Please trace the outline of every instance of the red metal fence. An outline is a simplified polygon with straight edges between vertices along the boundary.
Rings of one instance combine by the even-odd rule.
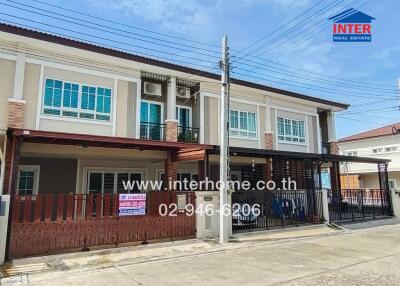
[[[190,215],[185,209],[178,210],[174,213],[163,216],[159,214],[159,206],[164,203],[168,207],[172,204],[177,204],[178,194],[185,198],[185,203],[195,205],[195,197],[193,192],[149,192],[146,199],[146,215],[130,216],[118,216],[118,194],[93,194],[85,195],[77,194],[55,195],[14,196],[12,204],[12,217],[9,250],[9,257],[13,258],[58,252],[76,248],[84,249],[92,246],[115,245],[122,243],[160,239],[175,239],[195,236],[195,214]]]

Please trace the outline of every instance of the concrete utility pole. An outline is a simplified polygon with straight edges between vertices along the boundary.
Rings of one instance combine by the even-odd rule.
[[[229,154],[228,150],[229,146],[228,142],[229,130],[229,120],[228,122],[229,114],[228,104],[229,98],[229,57],[228,40],[227,35],[224,35],[222,42],[222,57],[220,67],[221,65],[221,82],[220,127],[220,184],[223,184],[220,188],[220,233],[219,235],[221,244],[226,243],[228,239],[228,216],[225,214],[224,209],[228,203],[228,193],[227,195],[228,187],[227,182],[228,180]]]

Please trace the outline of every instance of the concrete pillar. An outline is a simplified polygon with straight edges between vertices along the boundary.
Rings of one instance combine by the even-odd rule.
[[[25,54],[21,53],[17,53],[16,64],[15,76],[14,87],[14,91],[13,98],[17,100],[22,100],[22,97],[24,85],[24,79],[25,67],[26,59]]]
[[[394,216],[400,218],[400,189],[394,189],[390,191],[391,195],[391,198],[393,213]]]
[[[8,195],[1,195],[0,198],[0,265],[1,265],[5,262],[6,252],[7,237],[8,229],[8,220],[9,214],[10,200],[10,196]]]
[[[325,221],[325,223],[329,224],[330,222],[329,212],[328,195],[328,190],[326,189],[322,189],[322,211],[323,217]]]
[[[196,212],[196,236],[198,239],[213,238],[217,238],[219,233],[219,212],[218,214],[219,206],[219,193],[214,191],[199,191],[195,193],[196,199],[196,210],[201,210],[204,212]]]
[[[330,154],[338,154],[339,152],[338,147],[338,143],[336,139],[335,119],[335,117],[334,112],[330,111],[331,112],[327,112],[327,128],[329,148],[330,150]]]
[[[26,59],[25,54],[21,53],[17,53],[16,64],[15,76],[14,81],[14,92],[12,96],[8,100],[8,108],[9,112],[8,117],[8,127],[13,128],[23,128],[23,119],[25,106],[25,102],[23,99],[24,77],[25,71],[25,67]]]
[[[178,134],[178,122],[176,118],[176,77],[171,77],[168,84],[167,93],[167,119],[165,120],[166,128],[165,132],[166,132],[165,140],[169,142],[177,142]]]

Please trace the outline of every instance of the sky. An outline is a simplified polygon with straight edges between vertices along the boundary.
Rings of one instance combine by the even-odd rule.
[[[309,95],[351,104],[351,109],[336,114],[336,129],[338,138],[400,121],[398,81],[400,77],[400,20],[398,14],[400,10],[400,1],[395,0],[198,0],[5,0],[0,0],[0,21],[31,27],[140,54],[219,73],[218,60],[222,36],[227,33],[232,64],[232,76]],[[355,8],[377,19],[372,23],[372,43],[333,43],[332,38],[332,24],[328,18],[349,8]]]

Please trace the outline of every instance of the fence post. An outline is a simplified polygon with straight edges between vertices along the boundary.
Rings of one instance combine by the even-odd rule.
[[[11,195],[1,195],[0,198],[0,265],[1,265],[5,262],[6,252],[7,237],[9,221],[10,196]]]
[[[326,189],[322,189],[322,203],[323,217],[325,221],[326,224],[329,224],[330,222],[329,210],[328,199],[328,190]]]

